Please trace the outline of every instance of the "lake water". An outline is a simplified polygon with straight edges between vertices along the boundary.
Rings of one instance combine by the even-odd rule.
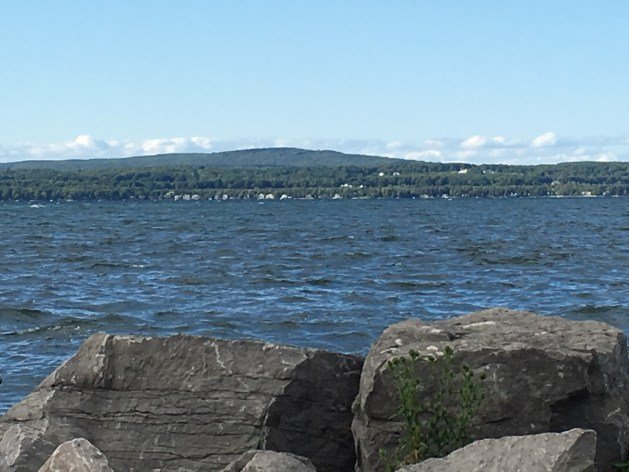
[[[202,202],[51,203],[37,209],[23,202],[0,205],[0,412],[23,397],[89,335],[99,331],[155,335],[186,333],[229,338],[252,337],[283,343],[364,354],[386,325],[411,317],[433,320],[488,307],[503,306],[576,319],[600,319],[629,332],[629,199],[580,199],[385,200]]]

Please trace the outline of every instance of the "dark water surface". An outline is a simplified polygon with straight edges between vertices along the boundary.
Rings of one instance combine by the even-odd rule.
[[[32,207],[25,203],[0,204],[0,377],[0,412],[18,400],[73,351],[89,334],[99,331],[161,335],[181,332],[229,338],[254,337],[277,342],[363,354],[385,326],[408,317],[441,318],[498,305],[572,318],[603,320],[629,332],[629,198],[599,199],[366,200],[254,202],[66,203]]]

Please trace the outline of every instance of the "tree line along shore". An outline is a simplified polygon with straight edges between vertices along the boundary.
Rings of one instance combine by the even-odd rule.
[[[477,165],[454,163],[430,163],[383,159],[378,164],[362,165],[327,165],[307,166],[275,165],[231,167],[211,163],[178,165],[170,164],[155,166],[148,160],[139,161],[138,166],[68,166],[55,168],[44,163],[37,166],[3,165],[0,169],[0,201],[26,200],[42,201],[57,200],[122,200],[137,199],[156,200],[185,198],[189,199],[324,198],[394,198],[483,197],[606,196],[625,196],[629,194],[629,162],[579,162],[550,165]]]

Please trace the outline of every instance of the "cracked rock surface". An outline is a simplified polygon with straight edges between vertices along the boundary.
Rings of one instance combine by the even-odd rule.
[[[415,366],[415,373],[421,381],[420,396],[427,398],[435,389],[435,382],[425,356],[441,354],[447,345],[454,349],[453,363],[466,363],[478,374],[483,373],[487,376],[484,382],[485,397],[471,436],[477,438],[498,438],[506,436],[568,431],[573,428],[593,429],[597,433],[596,463],[599,470],[611,470],[610,463],[627,458],[629,443],[629,365],[626,340],[622,332],[604,323],[592,321],[572,321],[556,317],[539,316],[529,312],[496,308],[429,324],[417,319],[408,320],[391,326],[385,330],[368,354],[362,374],[359,394],[354,405],[355,416],[352,427],[361,472],[384,471],[378,452],[380,448],[393,449],[398,442],[401,425],[396,416],[398,401],[391,373],[386,369],[386,362],[393,357],[407,355],[411,349],[418,351],[422,358]]]
[[[353,356],[245,340],[230,341],[183,335],[159,338],[95,334],[83,344],[76,355],[60,366],[29,395],[0,418],[0,472],[31,472],[38,470],[59,444],[77,437],[85,438],[106,455],[113,470],[136,472],[151,470],[170,471],[218,471],[250,449],[267,449],[294,453],[309,458],[320,472],[353,470],[355,456],[351,430],[351,404],[357,392],[362,360]]]

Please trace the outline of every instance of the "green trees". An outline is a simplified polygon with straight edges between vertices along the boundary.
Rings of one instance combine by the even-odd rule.
[[[346,198],[418,198],[423,196],[478,197],[533,196],[629,195],[629,163],[576,163],[542,166],[526,166],[494,165],[466,166],[467,173],[459,173],[460,164],[450,164],[407,162],[395,162],[388,166],[291,167],[217,168],[184,166],[66,170],[39,168],[15,169],[0,167],[0,200],[61,200],[71,198],[76,200],[144,198],[157,199],[163,198],[171,191],[181,194],[197,194],[204,200],[218,194],[233,196],[275,192],[298,198],[308,195],[333,197],[337,193]]]

